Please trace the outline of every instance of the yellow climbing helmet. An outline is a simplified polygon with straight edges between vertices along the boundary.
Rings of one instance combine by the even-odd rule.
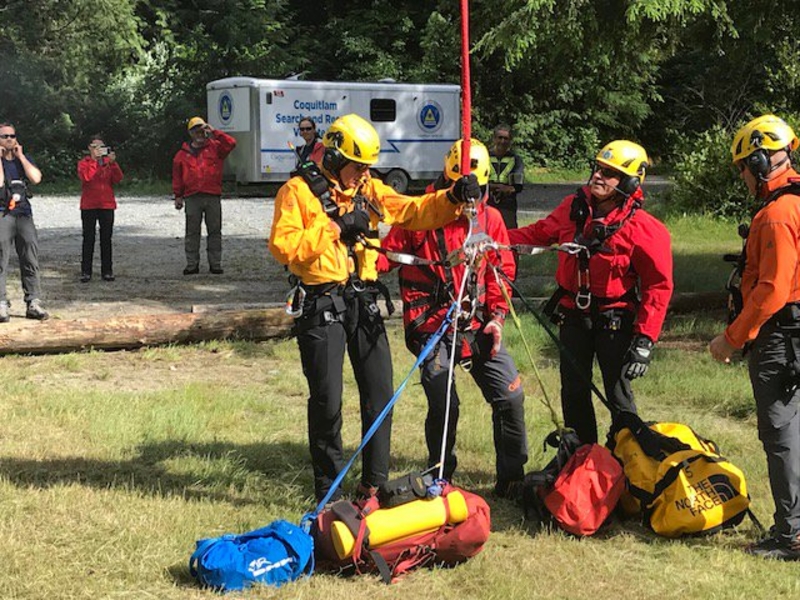
[[[485,145],[478,140],[471,138],[470,143],[470,172],[475,174],[479,185],[483,186],[489,182],[490,170],[490,160],[488,151]],[[462,139],[458,139],[450,148],[445,157],[444,172],[447,178],[454,181],[461,177]]]
[[[638,178],[637,186],[644,180],[646,170],[649,166],[649,160],[644,148],[638,144],[627,140],[616,140],[609,143],[600,150],[595,159],[596,163],[603,165],[618,171],[632,178]]]
[[[373,165],[378,161],[380,150],[380,139],[373,126],[357,114],[348,114],[337,119],[326,131],[322,141],[334,172],[338,172],[344,165],[347,160],[362,164]]]
[[[748,157],[759,150],[774,151],[788,149],[789,152],[796,150],[800,144],[800,141],[790,126],[782,119],[772,114],[766,114],[753,119],[739,129],[734,138],[731,148],[732,162],[737,163],[743,159]]]

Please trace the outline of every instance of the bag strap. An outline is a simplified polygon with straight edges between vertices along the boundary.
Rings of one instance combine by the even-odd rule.
[[[226,536],[219,537],[204,539],[197,542],[197,547],[189,559],[189,567],[190,573],[194,578],[198,578],[198,572],[196,566],[209,549]]]

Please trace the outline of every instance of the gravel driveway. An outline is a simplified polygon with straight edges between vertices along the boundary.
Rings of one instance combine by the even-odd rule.
[[[113,239],[115,282],[104,282],[99,278],[99,240],[95,250],[93,280],[88,283],[79,283],[82,237],[78,196],[36,196],[32,199],[35,221],[39,232],[43,303],[55,318],[105,317],[126,314],[188,312],[194,306],[256,304],[281,301],[288,287],[282,268],[269,255],[265,243],[272,216],[272,203],[262,198],[235,198],[223,200],[223,275],[210,275],[205,256],[205,238],[201,246],[201,274],[184,277],[184,213],[175,209],[170,197],[119,197]],[[12,256],[8,280],[8,296],[12,304],[12,323],[25,313],[16,256]]]

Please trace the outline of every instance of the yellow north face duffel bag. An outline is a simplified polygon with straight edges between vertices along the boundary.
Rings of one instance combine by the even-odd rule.
[[[688,426],[676,423],[644,423],[634,416],[628,427],[622,427],[615,432],[609,442],[612,452],[622,464],[627,480],[626,493],[622,503],[623,509],[631,515],[641,512],[643,523],[659,535],[672,538],[690,534],[709,533],[739,524],[747,513],[753,516],[749,509],[750,502],[744,475],[740,469],[721,456],[717,444],[699,436]]]

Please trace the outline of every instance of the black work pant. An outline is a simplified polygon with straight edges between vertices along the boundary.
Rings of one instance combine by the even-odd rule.
[[[296,320],[296,329],[303,370],[309,386],[308,415],[309,444],[314,476],[315,496],[319,502],[328,492],[333,481],[346,463],[341,440],[344,354],[347,350],[359,391],[363,436],[389,402],[393,394],[393,371],[389,346],[383,321],[373,293],[365,292],[346,300],[338,294],[321,296],[305,302],[303,316]],[[367,486],[378,486],[388,478],[392,416],[390,412],[363,451],[361,483]]]
[[[479,331],[477,335],[478,355],[473,355],[470,374],[480,389],[484,398],[491,408],[496,465],[496,478],[501,487],[509,482],[522,479],[528,455],[524,409],[524,394],[518,372],[513,360],[503,345],[495,357],[489,358],[492,339]],[[426,442],[429,456],[428,467],[440,463],[447,405],[447,393],[450,358],[452,347],[452,337],[445,336],[421,365],[421,381],[428,400],[428,411],[425,423]],[[457,459],[455,451],[456,433],[460,410],[460,401],[453,381],[449,416],[448,420],[443,473],[445,479],[451,480],[457,465]]]
[[[762,326],[748,354],[749,373],[757,409],[758,432],[766,455],[771,490],[775,505],[774,522],[774,535],[785,542],[795,541],[800,532],[800,394],[797,349],[793,348],[792,337],[800,335],[800,330],[790,334],[780,329],[773,319]]]
[[[560,329],[560,340],[564,348],[560,353],[561,397],[565,426],[575,430],[580,440],[585,443],[596,443],[598,438],[596,417],[592,400],[591,383],[594,357],[596,356],[602,376],[604,393],[611,406],[617,411],[636,412],[633,393],[628,379],[624,376],[623,371],[626,355],[632,341],[633,315],[627,311],[609,311],[593,317],[575,312],[567,314]]]
[[[93,260],[97,226],[99,223],[100,239],[101,275],[113,275],[112,238],[115,213],[114,209],[82,209],[81,213],[83,238],[81,268],[82,274],[91,274],[93,269]]]

